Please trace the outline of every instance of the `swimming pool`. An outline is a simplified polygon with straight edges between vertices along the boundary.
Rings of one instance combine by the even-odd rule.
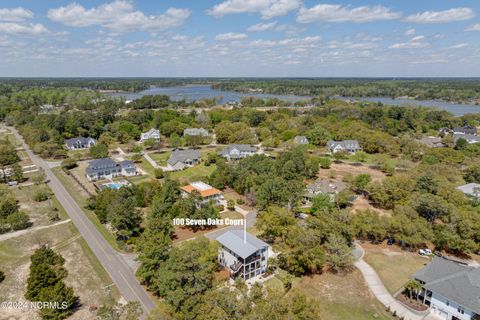
[[[103,184],[100,187],[101,190],[108,189],[118,190],[119,189],[123,187],[128,185],[129,183],[126,181],[121,181],[117,182],[111,182]]]

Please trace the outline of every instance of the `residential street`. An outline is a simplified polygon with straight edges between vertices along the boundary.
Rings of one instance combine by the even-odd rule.
[[[43,169],[46,175],[50,187],[76,227],[104,268],[108,273],[124,298],[128,301],[139,301],[144,311],[144,317],[155,307],[155,303],[150,297],[142,286],[138,282],[133,271],[124,260],[119,252],[112,248],[109,244],[98,231],[79,206],[52,172],[48,164],[42,159],[34,154],[14,127],[8,127],[22,144],[29,157],[36,166]]]

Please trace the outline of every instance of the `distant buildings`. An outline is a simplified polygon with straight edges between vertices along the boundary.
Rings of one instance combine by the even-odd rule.
[[[346,189],[346,184],[342,182],[332,182],[327,179],[318,179],[312,184],[307,185],[306,190],[303,196],[303,201],[306,203],[311,203],[312,199],[316,196],[322,194],[327,194],[333,199],[334,195]]]
[[[327,142],[327,148],[333,153],[342,152],[340,151],[348,152],[353,154],[357,152],[358,151],[362,150],[357,140],[351,140],[335,141],[331,140]]]
[[[269,245],[261,240],[255,237],[249,233],[242,230],[229,230],[216,239],[221,245],[221,249],[219,251],[218,259],[219,263],[229,271],[232,279],[241,278],[245,280],[253,279],[265,273],[267,269],[267,262],[269,255]]]
[[[223,193],[219,190],[203,182],[197,181],[185,186],[180,187],[182,197],[186,198],[195,191],[198,192],[201,199],[197,206],[202,206],[206,204],[211,201],[216,205],[221,205],[222,200],[224,200]]]
[[[254,154],[258,152],[256,148],[246,144],[233,144],[223,149],[220,153],[220,155],[228,160],[237,160]]]
[[[201,155],[199,150],[189,149],[184,150],[174,150],[170,156],[167,162],[171,170],[175,171],[184,169],[188,167],[191,167],[201,162]]]
[[[480,184],[474,183],[470,183],[460,186],[459,185],[456,189],[462,192],[466,195],[473,198],[480,198]]]
[[[65,145],[68,150],[74,150],[87,149],[94,145],[98,142],[94,139],[90,137],[75,137],[77,138],[66,139],[65,141]]]
[[[152,139],[156,141],[160,141],[161,136],[159,130],[152,128],[150,130],[146,132],[141,134],[140,142],[143,142],[147,140]]]
[[[456,142],[460,139],[465,139],[468,144],[479,143],[480,143],[480,136],[469,134],[462,134],[454,133],[453,136],[454,143],[458,143]]]
[[[205,137],[209,135],[209,131],[203,128],[185,128],[183,134],[185,136],[201,136]]]
[[[413,278],[422,284],[422,288],[419,294],[419,300],[430,308],[430,312],[439,319],[458,320],[476,320],[480,319],[480,269],[443,258],[435,257],[429,264],[413,275]]]
[[[294,139],[294,141],[296,144],[305,145],[309,143],[309,142],[306,136],[296,136]]]
[[[477,135],[477,129],[475,126],[467,125],[466,126],[460,127],[456,127],[452,130],[454,134],[460,134],[473,135]]]
[[[104,179],[111,179],[118,176],[134,176],[137,174],[136,167],[135,163],[133,161],[125,160],[118,163],[110,158],[102,158],[91,161],[86,169],[85,175],[89,181],[94,181]]]

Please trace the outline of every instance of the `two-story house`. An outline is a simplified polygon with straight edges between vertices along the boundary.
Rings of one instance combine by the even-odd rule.
[[[419,295],[419,299],[430,308],[430,312],[435,316],[441,319],[450,320],[480,320],[480,268],[471,266],[444,258],[434,257],[430,263],[413,275],[413,278],[422,283],[422,289]]]
[[[220,153],[220,155],[230,161],[231,160],[237,160],[254,154],[258,152],[256,148],[246,144],[233,144],[223,149]]]
[[[198,182],[193,182],[188,185],[180,187],[181,195],[185,198],[189,196],[194,192],[198,193],[200,197],[199,203],[196,205],[200,207],[203,206],[209,202],[213,202],[216,205],[221,205],[223,200],[224,200],[223,193],[219,190],[201,181],[196,181]]]
[[[87,149],[94,145],[98,142],[94,139],[90,137],[75,137],[77,138],[66,139],[65,141],[65,145],[68,150],[74,150]]]
[[[143,142],[147,140],[152,139],[156,141],[160,141],[161,135],[160,136],[160,131],[154,128],[151,128],[150,130],[141,134],[140,142]]]
[[[331,140],[327,142],[327,148],[333,153],[342,152],[340,151],[348,152],[353,154],[357,152],[358,151],[362,150],[357,140],[351,140],[335,141]]]
[[[133,161],[125,160],[118,163],[110,158],[102,158],[91,161],[85,171],[86,176],[89,181],[94,181],[104,179],[111,179],[118,176],[135,176],[137,173],[136,166]]]
[[[269,245],[261,240],[255,237],[249,233],[239,229],[237,230],[230,230],[222,234],[216,240],[222,245],[219,251],[218,260],[219,264],[226,268],[230,273],[231,278],[234,279],[240,277],[246,280],[253,279],[265,273],[267,269],[267,262],[269,255]]]

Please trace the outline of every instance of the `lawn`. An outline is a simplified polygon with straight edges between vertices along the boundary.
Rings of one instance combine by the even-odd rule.
[[[429,262],[429,259],[422,257],[415,253],[404,251],[397,247],[386,248],[382,246],[378,246],[367,244],[363,245],[366,252],[364,260],[373,267],[378,274],[386,288],[391,294],[395,294],[410,278],[415,272],[422,268],[425,264]]]
[[[359,320],[386,320],[395,319],[387,312],[385,307],[375,298],[366,285],[360,272],[356,268],[352,272],[346,275],[338,275],[326,273],[309,277],[295,278],[293,281],[293,288],[302,292],[311,298],[315,299],[321,311],[321,319],[338,320],[352,319]],[[264,284],[267,286],[281,289],[283,285],[281,277],[275,277]]]
[[[167,161],[170,156],[171,152],[169,151],[165,152],[159,152],[149,153],[149,155],[158,165],[163,166],[167,166]]]
[[[169,172],[170,178],[177,180],[181,183],[188,183],[196,181],[203,181],[216,169],[216,165],[212,164],[206,167],[203,162],[193,167],[188,168],[182,171]]]

